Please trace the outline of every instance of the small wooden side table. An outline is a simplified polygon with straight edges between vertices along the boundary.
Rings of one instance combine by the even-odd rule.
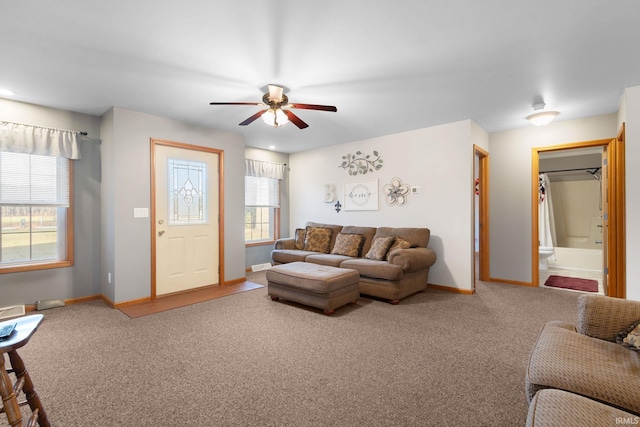
[[[18,349],[26,345],[43,320],[43,314],[35,314],[5,321],[0,324],[17,323],[15,330],[9,338],[0,342],[0,394],[8,421],[12,427],[22,427],[22,417],[17,399],[20,390],[24,391],[28,403],[33,413],[28,425],[34,425],[36,420],[40,427],[50,427],[46,414],[23,362],[17,352]],[[12,367],[8,370],[5,365],[5,353],[7,353]],[[14,387],[9,376],[10,371],[14,373],[17,379]]]

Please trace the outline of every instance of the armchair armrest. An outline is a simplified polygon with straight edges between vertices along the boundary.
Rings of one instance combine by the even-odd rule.
[[[640,301],[632,301],[598,295],[581,295],[578,300],[578,319],[577,330],[578,332],[592,337],[614,342],[618,333],[640,320]]]
[[[391,264],[397,265],[401,267],[405,273],[417,271],[428,268],[436,262],[436,255],[434,251],[428,248],[417,247],[417,248],[400,249],[392,251],[389,255],[388,262]]]
[[[275,249],[295,249],[295,238],[283,238],[276,240],[275,245]]]

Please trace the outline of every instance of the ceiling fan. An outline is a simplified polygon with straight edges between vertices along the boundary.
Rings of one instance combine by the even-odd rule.
[[[211,102],[210,105],[254,105],[266,107],[266,109],[260,111],[243,121],[238,125],[243,126],[248,125],[260,117],[262,118],[265,123],[271,126],[276,127],[282,126],[290,121],[302,130],[309,125],[288,109],[304,109],[336,112],[337,108],[333,106],[311,104],[289,103],[288,98],[284,93],[284,88],[278,85],[268,84],[268,93],[264,94],[260,103],[250,102]]]

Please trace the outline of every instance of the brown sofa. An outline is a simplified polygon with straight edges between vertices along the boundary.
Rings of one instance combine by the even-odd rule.
[[[555,389],[567,391],[636,415],[640,414],[640,353],[617,342],[618,335],[625,336],[629,329],[640,321],[640,302],[595,295],[585,294],[578,298],[578,319],[577,326],[561,321],[548,322],[543,328],[530,356],[525,381],[527,399],[531,403],[536,393],[544,389]],[[537,408],[540,417],[546,409]],[[563,410],[556,405],[554,410]]]
[[[356,270],[360,275],[359,289],[361,294],[386,299],[395,305],[404,297],[426,289],[429,269],[436,262],[436,253],[427,247],[431,231],[426,228],[406,228],[346,226],[308,222],[304,229],[296,230],[304,234],[311,228],[329,229],[331,236],[328,248],[323,251],[312,251],[301,248],[301,242],[296,246],[296,237],[277,240],[272,255],[272,265],[294,262],[307,262],[329,266]],[[365,258],[377,238],[387,238],[393,242],[402,241],[408,248],[393,249],[387,252],[382,260]],[[355,257],[336,253],[336,240],[341,239],[342,235],[362,235],[362,241]]]

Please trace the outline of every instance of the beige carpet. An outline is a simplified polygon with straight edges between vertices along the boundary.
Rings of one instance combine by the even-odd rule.
[[[270,301],[265,288],[133,319],[97,300],[44,311],[45,321],[26,347],[20,350],[53,426],[426,426],[505,426],[524,425],[527,409],[524,391],[524,371],[530,351],[543,324],[551,318],[575,322],[578,293],[482,282],[472,296],[430,289],[406,299],[396,306],[362,297],[358,304],[344,307],[331,316],[291,303]],[[264,271],[247,278],[253,282],[264,284]]]

